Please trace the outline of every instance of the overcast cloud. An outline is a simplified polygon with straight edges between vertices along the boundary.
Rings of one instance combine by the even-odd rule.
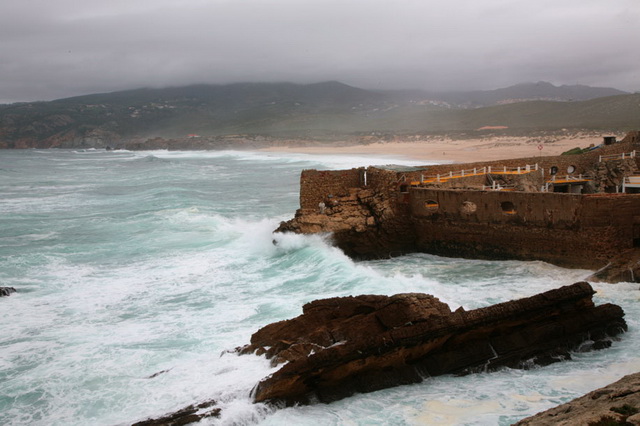
[[[388,0],[2,0],[0,7],[0,102],[47,100],[83,94],[152,86],[174,86],[194,83],[283,82],[308,83],[333,80],[368,89],[418,89],[441,90],[491,89],[524,82],[545,80],[557,84],[583,84],[635,91],[640,89],[640,0]]]

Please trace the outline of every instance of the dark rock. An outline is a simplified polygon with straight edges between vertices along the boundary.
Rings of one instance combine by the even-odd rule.
[[[608,304],[595,306],[592,300],[593,290],[588,283],[582,282],[526,298],[470,311],[458,310],[451,312],[448,306],[432,296],[423,294],[402,294],[391,296],[368,295],[318,300],[305,305],[301,316],[266,326],[252,336],[250,345],[237,349],[241,353],[265,354],[275,364],[286,362],[280,369],[260,382],[254,389],[254,401],[259,402],[309,403],[314,400],[328,402],[349,396],[356,392],[369,392],[392,386],[420,382],[425,377],[447,374],[463,374],[506,366],[523,369],[535,362],[543,365],[569,358],[570,352],[590,337],[596,347],[605,347],[612,337],[627,329],[620,306]]]
[[[627,376],[616,382],[605,387],[591,392],[583,396],[520,421],[515,425],[525,426],[548,425],[566,426],[581,425],[640,425],[640,373],[635,373]]]
[[[179,426],[197,422],[205,418],[214,417],[219,417],[220,413],[220,408],[216,408],[216,400],[210,400],[202,403],[191,405],[173,413],[154,419],[149,419],[135,423],[131,426]]]
[[[12,287],[0,287],[0,297],[7,296],[11,295],[11,294],[16,292],[16,289]]]
[[[171,369],[165,369],[167,370],[162,370],[151,375],[146,378],[150,379],[154,378],[162,374],[168,373]]]
[[[604,267],[597,271],[586,279],[592,282],[606,282],[610,283],[627,282],[640,282],[640,248],[633,248],[622,252],[614,258]]]

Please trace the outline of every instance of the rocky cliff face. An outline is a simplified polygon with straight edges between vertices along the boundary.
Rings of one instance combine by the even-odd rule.
[[[531,363],[546,364],[570,358],[569,351],[577,348],[581,350],[605,348],[611,344],[611,338],[626,330],[623,311],[616,305],[595,306],[592,300],[593,290],[588,283],[582,282],[527,298],[466,312],[462,308],[452,313],[448,306],[432,296],[423,294],[402,294],[389,297],[369,295],[319,300],[305,305],[302,316],[266,326],[252,336],[250,345],[238,350],[242,353],[265,354],[274,364],[285,363],[279,370],[259,383],[254,390],[254,401],[284,402],[288,404],[305,403],[315,400],[327,402],[342,398],[357,392],[369,392],[392,386],[419,382],[425,377],[451,373],[465,373],[505,366],[526,368]]]

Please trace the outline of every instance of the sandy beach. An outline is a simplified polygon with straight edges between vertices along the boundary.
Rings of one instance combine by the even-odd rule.
[[[408,141],[382,142],[347,146],[343,143],[309,146],[299,146],[295,144],[265,148],[263,151],[276,152],[288,152],[314,154],[362,154],[398,156],[416,160],[457,162],[461,163],[516,158],[557,155],[576,147],[584,148],[602,143],[602,136],[588,135],[574,135],[566,137],[546,138],[532,137],[498,137],[458,140],[443,138],[434,138],[426,140]]]

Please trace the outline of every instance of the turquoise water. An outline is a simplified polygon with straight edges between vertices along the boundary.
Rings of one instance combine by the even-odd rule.
[[[381,261],[353,262],[318,236],[272,235],[280,220],[290,219],[298,206],[299,172],[305,168],[337,169],[384,163],[416,165],[409,160],[383,158],[246,152],[165,152],[32,150],[0,152],[0,285],[17,287],[18,293],[0,300],[0,425],[124,425],[211,398],[218,400],[224,414],[212,424],[318,425],[419,424],[505,425],[594,389],[640,369],[640,341],[638,334],[638,284],[597,285],[596,303],[613,302],[624,307],[631,330],[609,350],[575,355],[574,360],[528,371],[508,370],[462,377],[441,376],[418,384],[355,396],[330,404],[276,410],[249,401],[249,393],[254,384],[272,371],[264,358],[223,353],[248,342],[251,334],[268,323],[300,315],[302,304],[318,298],[373,293],[425,292],[435,295],[452,307],[474,308],[533,294],[583,279],[589,271],[564,269],[540,262],[494,262],[444,258],[421,254]]]

